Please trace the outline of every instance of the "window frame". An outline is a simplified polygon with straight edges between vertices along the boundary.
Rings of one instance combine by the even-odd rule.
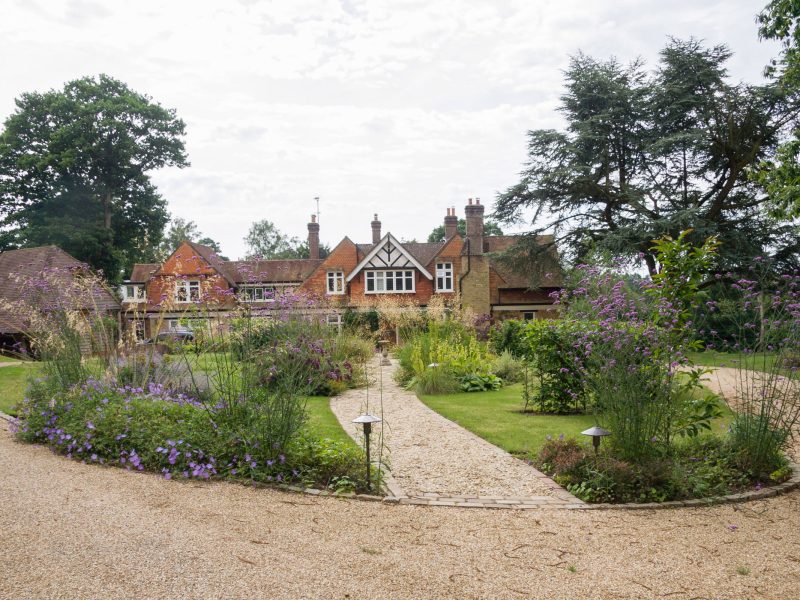
[[[435,263],[436,291],[445,293],[454,292],[454,266],[453,262],[445,261]],[[440,286],[440,280],[445,284],[449,279],[449,287]]]
[[[145,286],[140,284],[130,283],[122,283],[122,297],[124,302],[145,302],[147,299]],[[129,294],[129,290],[133,290],[133,295]]]
[[[175,302],[181,304],[188,304],[200,302],[201,296],[201,282],[198,280],[180,280],[176,282],[175,295]],[[196,289],[196,298],[193,299],[193,295],[192,293],[193,289]],[[181,290],[183,290],[185,295],[185,299],[181,299]]]
[[[416,269],[371,269],[364,271],[364,293],[369,295],[374,294],[412,294],[416,293]],[[399,281],[404,289],[397,289],[397,282]]]
[[[340,270],[328,270],[326,273],[326,295],[345,295],[345,285],[344,272]],[[339,291],[336,290],[336,284],[338,283]]]
[[[277,288],[273,285],[263,284],[261,285],[246,285],[242,286],[239,296],[241,301],[245,303],[256,303],[261,302],[270,303],[274,302],[277,294]],[[258,292],[260,292],[260,298],[258,298]],[[268,296],[268,292],[272,295]]]

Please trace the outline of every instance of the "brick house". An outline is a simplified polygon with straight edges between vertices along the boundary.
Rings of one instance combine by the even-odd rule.
[[[137,337],[149,337],[162,330],[191,325],[191,318],[200,318],[199,313],[190,311],[201,299],[203,318],[226,313],[239,302],[267,309],[287,291],[321,299],[330,324],[338,324],[345,309],[363,310],[370,308],[379,296],[394,295],[424,308],[434,295],[460,293],[462,305],[496,320],[507,318],[550,318],[556,315],[549,295],[560,283],[554,260],[553,274],[543,280],[543,287],[530,290],[527,275],[518,272],[494,258],[494,254],[509,249],[517,240],[516,236],[483,236],[484,205],[470,200],[465,208],[467,228],[464,239],[457,231],[458,218],[454,209],[448,209],[444,221],[446,241],[434,243],[402,242],[390,233],[383,234],[377,214],[371,223],[372,239],[368,244],[355,243],[347,236],[322,260],[319,256],[319,225],[313,215],[308,227],[309,259],[227,261],[219,258],[211,248],[186,241],[162,264],[137,264],[121,290],[124,314]]]

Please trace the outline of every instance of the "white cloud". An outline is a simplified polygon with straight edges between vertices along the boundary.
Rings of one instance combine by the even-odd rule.
[[[480,196],[489,204],[496,192],[514,183],[525,158],[525,130],[559,126],[558,99],[568,56],[580,50],[602,57],[614,55],[626,62],[640,55],[653,64],[668,35],[700,37],[711,43],[727,42],[736,53],[730,69],[736,79],[756,80],[775,47],[758,43],[754,18],[760,3],[633,0],[588,3],[583,0],[424,0],[262,1],[216,2],[144,0],[114,3],[85,0],[35,2],[23,0],[6,7],[0,29],[0,118],[13,112],[13,99],[22,92],[59,87],[68,80],[105,71],[177,111],[187,123],[191,168],[160,171],[154,177],[174,214],[195,220],[203,232],[220,241],[228,256],[243,254],[242,238],[253,219],[270,218],[288,233],[302,237],[317,194],[322,197],[322,239],[334,244],[344,235],[367,241],[372,213],[378,212],[386,228],[402,237],[422,239],[441,221],[446,206],[462,207],[468,196]]]

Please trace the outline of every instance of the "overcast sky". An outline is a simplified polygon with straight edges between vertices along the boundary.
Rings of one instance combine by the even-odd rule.
[[[334,245],[346,234],[357,242],[370,240],[371,215],[377,211],[384,227],[400,238],[424,240],[432,228],[441,223],[447,206],[456,205],[460,217],[469,196],[491,205],[497,192],[516,182],[525,159],[526,130],[562,125],[556,109],[569,56],[580,50],[597,57],[615,56],[626,62],[640,56],[652,64],[669,36],[702,38],[710,44],[727,43],[735,53],[729,67],[733,79],[757,82],[768,59],[777,54],[775,46],[758,40],[754,17],[767,0],[520,0],[388,0],[178,1],[0,0],[0,120],[14,111],[13,99],[23,92],[60,88],[67,80],[106,72],[177,112],[186,122],[190,168],[162,170],[153,176],[173,215],[194,220],[204,234],[216,239],[230,258],[244,254],[243,237],[252,221],[267,218],[288,234],[304,237],[316,195],[321,198],[321,241]]]

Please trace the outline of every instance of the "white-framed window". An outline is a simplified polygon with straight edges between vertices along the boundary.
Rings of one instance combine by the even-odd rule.
[[[141,319],[133,320],[133,324],[134,336],[136,341],[143,341],[145,338],[145,321]]]
[[[121,288],[121,294],[123,301],[130,302],[142,302],[146,301],[145,287],[143,285],[131,284],[124,284]]]
[[[274,286],[246,286],[242,288],[240,296],[243,302],[274,302],[276,291]]]
[[[436,289],[440,292],[450,292],[454,291],[453,282],[453,262],[441,262],[436,264]]]
[[[196,280],[182,280],[176,282],[176,294],[175,298],[176,302],[181,303],[198,302],[200,299],[200,281]]]
[[[365,293],[369,294],[388,293],[415,293],[415,276],[413,270],[377,270],[375,271],[365,271]]]
[[[340,271],[328,271],[326,281],[327,279],[327,294],[332,295],[340,295],[344,294],[344,273]]]
[[[523,311],[522,314],[523,320],[535,320],[536,318],[536,311]]]
[[[341,332],[342,324],[342,315],[338,313],[328,314],[326,318],[328,325],[336,328],[338,332]]]

